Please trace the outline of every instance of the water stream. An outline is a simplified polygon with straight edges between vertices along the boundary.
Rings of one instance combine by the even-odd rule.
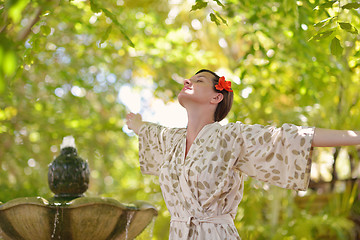
[[[59,223],[61,219],[62,221],[63,217],[63,209],[59,206],[61,206],[61,203],[53,203],[55,206],[56,207],[56,211],[54,221],[54,226],[53,231],[51,237],[52,240],[54,240],[58,229],[58,231],[61,230],[56,228],[59,228]],[[58,239],[60,239],[60,235],[58,232]],[[60,217],[60,213],[61,211],[61,215]]]
[[[56,207],[56,211],[55,215],[54,224],[53,233],[52,231],[51,239],[54,239],[56,231],[57,225],[59,221],[59,209],[60,208]]]
[[[155,216],[152,220],[152,221],[149,225],[148,227],[149,231],[149,239],[152,239],[153,237],[153,232],[155,225],[156,218]]]
[[[141,240],[149,240],[153,239],[154,230],[156,219],[156,217],[154,217],[150,223],[148,225],[143,231],[140,235],[139,235],[134,239]]]
[[[134,211],[130,211],[127,213],[127,217],[126,232],[126,238],[124,239],[128,240],[128,233],[130,225],[130,224],[135,213]]]
[[[21,238],[35,240],[39,239],[54,240],[66,240],[70,239],[79,240],[86,240],[82,234],[88,230],[95,232],[99,235],[98,239],[108,239],[110,234],[112,238],[123,239],[126,233],[125,239],[134,238],[140,234],[146,227],[151,222],[150,230],[146,232],[152,236],[155,220],[149,221],[158,214],[154,206],[141,201],[137,204],[124,205],[111,198],[95,197],[84,197],[80,199],[88,187],[90,172],[87,162],[78,156],[74,138],[69,135],[62,140],[60,155],[55,158],[53,162],[49,164],[48,179],[49,187],[56,195],[49,200],[39,197],[27,197],[19,199],[4,204],[0,201],[0,240],[9,235],[9,239]],[[27,216],[28,212],[36,219],[48,225],[44,226],[37,224],[29,224],[27,218],[22,219],[22,216]],[[106,232],[101,225],[96,223],[102,219],[108,219],[113,227]],[[116,219],[111,216],[106,216],[106,211],[110,206],[122,214]],[[134,215],[143,211],[151,211],[151,215],[143,219],[140,217],[138,218]],[[18,231],[16,226],[21,224],[25,224],[30,225],[25,227]],[[73,226],[71,220],[82,223],[83,226]],[[96,208],[81,208],[84,206],[88,206],[94,204]],[[15,207],[17,211],[7,211],[7,209]],[[17,210],[23,211],[18,214]],[[117,223],[122,224],[119,227]],[[40,207],[41,211],[36,208]],[[137,224],[141,221],[141,225]]]

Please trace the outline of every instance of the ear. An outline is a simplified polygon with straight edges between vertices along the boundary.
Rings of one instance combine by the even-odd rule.
[[[216,104],[220,103],[223,99],[224,97],[222,93],[216,93],[211,100],[211,103]]]

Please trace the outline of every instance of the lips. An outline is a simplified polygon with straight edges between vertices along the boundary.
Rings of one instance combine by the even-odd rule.
[[[186,87],[186,85],[183,89],[184,91],[188,89],[191,90],[191,88],[190,87]]]

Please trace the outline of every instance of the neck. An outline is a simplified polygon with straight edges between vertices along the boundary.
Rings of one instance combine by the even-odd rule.
[[[201,108],[193,109],[187,109],[188,118],[187,133],[187,139],[190,141],[195,139],[198,134],[204,126],[215,122],[214,119],[213,110],[211,109],[205,109],[201,110]]]

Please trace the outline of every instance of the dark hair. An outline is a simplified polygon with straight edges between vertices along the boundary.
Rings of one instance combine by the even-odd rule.
[[[215,88],[215,85],[217,85],[220,77],[217,74],[210,70],[204,69],[202,69],[197,72],[196,73],[195,75],[202,72],[206,72],[210,73],[214,76],[212,80],[213,82],[213,87],[216,92],[224,94],[223,95],[223,99],[218,105],[215,111],[214,116],[214,120],[216,121],[220,121],[224,119],[226,117],[230,110],[232,106],[233,100],[233,92],[229,92],[225,90],[220,91]]]

